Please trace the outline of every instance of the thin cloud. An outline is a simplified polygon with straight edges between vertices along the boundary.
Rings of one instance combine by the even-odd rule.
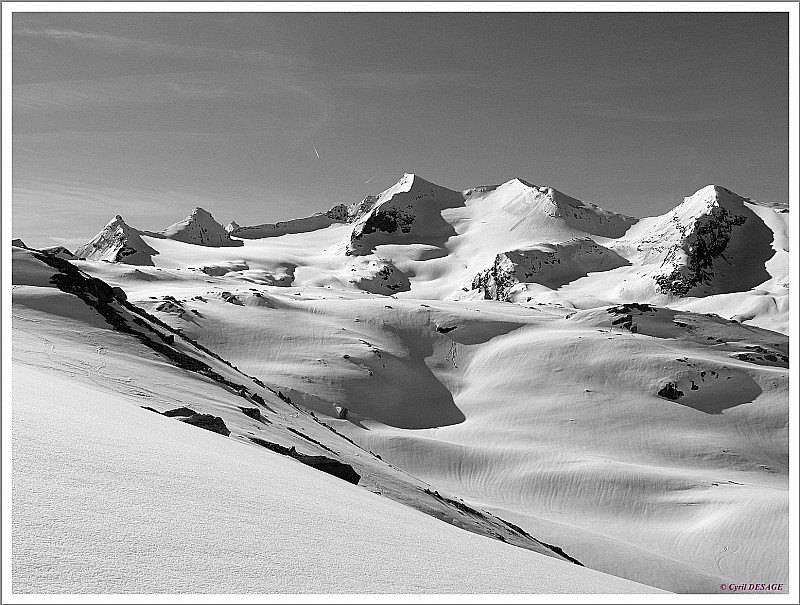
[[[108,78],[37,83],[17,85],[12,87],[12,106],[15,113],[29,114],[45,111],[65,111],[103,106],[123,106],[193,100],[266,98],[289,92],[306,96],[319,103],[320,99],[304,86],[291,74],[277,70],[265,71],[246,70],[229,72],[217,71],[124,76]]]
[[[27,179],[22,183],[15,183],[12,188],[13,212],[20,217],[36,216],[50,219],[73,215],[76,208],[95,209],[95,214],[104,215],[108,214],[105,208],[128,207],[135,207],[138,213],[153,212],[163,207],[165,203],[178,201],[187,205],[193,202],[193,197],[183,192],[114,187],[77,181],[70,181],[42,178],[44,179]],[[107,217],[112,218],[113,213]]]
[[[607,102],[582,101],[570,103],[567,107],[570,111],[585,115],[620,120],[655,123],[674,123],[703,122],[723,119],[728,116],[724,111],[717,109],[712,110],[670,111],[658,111],[639,109]]]
[[[374,89],[405,90],[403,89],[437,86],[442,85],[448,86],[453,85],[480,85],[481,81],[476,72],[469,70],[459,70],[444,72],[358,72],[341,74],[337,79],[341,86],[359,88],[367,90]]]
[[[133,53],[150,57],[164,57],[200,61],[216,61],[247,66],[270,67],[289,69],[308,69],[311,63],[301,57],[285,55],[268,51],[213,48],[139,39],[67,29],[45,28],[40,29],[23,26],[14,30],[14,36],[26,36],[68,43],[98,50],[117,53],[122,52]]]

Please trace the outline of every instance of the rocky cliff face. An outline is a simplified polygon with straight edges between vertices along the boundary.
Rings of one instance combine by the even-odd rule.
[[[464,205],[464,194],[431,183],[412,174],[405,174],[398,183],[377,196],[368,196],[354,213],[354,226],[346,252],[351,255],[369,253],[376,245],[387,243],[399,243],[428,242],[447,238],[456,234],[452,226],[444,220],[441,214],[442,209]]]
[[[748,220],[746,216],[733,213],[724,208],[716,206],[709,213],[697,219],[691,232],[676,220],[676,228],[681,236],[681,241],[671,246],[668,250],[663,264],[664,272],[653,277],[660,292],[681,296],[685,296],[696,287],[710,283],[714,276],[715,260],[724,258],[723,254],[728,246],[733,229],[744,224]]]
[[[745,199],[722,187],[707,186],[688,198],[679,206],[665,215],[648,220],[651,224],[640,236],[636,243],[645,264],[653,265],[658,268],[650,273],[658,293],[676,296],[701,296],[723,292],[732,284],[740,280],[742,275],[752,275],[755,281],[769,278],[764,271],[741,270],[751,265],[763,264],[773,253],[769,246],[771,235],[763,223],[745,204]]]

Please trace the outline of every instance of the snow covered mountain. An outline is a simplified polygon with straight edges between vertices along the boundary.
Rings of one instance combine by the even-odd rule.
[[[232,239],[224,227],[216,221],[210,213],[200,207],[195,207],[188,217],[172,225],[161,232],[165,238],[192,244],[212,247],[229,246],[241,246],[242,242]]]
[[[162,565],[183,578],[205,573],[202,590],[364,592],[560,591],[542,580],[551,568],[571,592],[634,592],[650,587],[679,592],[720,592],[720,586],[753,578],[788,579],[789,213],[713,186],[705,187],[662,216],[634,219],[518,179],[456,192],[408,173],[382,193],[308,217],[246,227],[232,222],[225,229],[203,210],[161,232],[135,230],[117,217],[74,255],[13,248],[15,403],[15,464],[26,470],[15,491],[19,511],[15,585],[28,592],[55,590],[61,577],[77,559],[90,558],[103,570],[88,585],[147,591],[168,590],[155,571]],[[53,495],[80,512],[68,484],[55,478],[90,470],[98,490],[113,466],[92,461],[114,460],[121,477],[170,495],[172,476],[179,475],[182,493],[201,493],[188,525],[200,524],[202,540],[187,543],[171,520],[187,514],[175,493],[146,513],[168,530],[145,564],[110,540],[111,529],[95,532],[102,548],[79,536],[95,517],[111,514],[100,503],[58,525],[59,543],[70,543],[67,553],[33,548],[49,530],[36,486],[57,485]],[[258,551],[260,574],[215,575],[206,555],[218,548],[223,569],[245,551]],[[399,565],[401,581],[380,564],[389,551],[435,566],[436,578]],[[310,561],[332,552],[357,563],[309,576]],[[274,560],[250,544],[291,542],[299,534],[303,548]],[[145,487],[111,502],[127,520],[148,496]],[[498,556],[504,571],[441,555],[441,551]],[[57,475],[36,462],[56,450],[70,452]],[[169,541],[184,545],[190,572],[178,570]],[[154,456],[122,454],[136,434]],[[391,550],[377,519],[396,514]],[[176,457],[177,443],[190,465],[155,464],[153,456]],[[49,382],[56,385],[40,402],[29,385]],[[60,405],[57,392],[70,393],[76,406]],[[42,412],[53,416],[46,428],[33,428]],[[209,536],[232,535],[229,547]]]
[[[92,240],[75,251],[75,256],[95,261],[104,260],[135,265],[154,265],[152,257],[159,252],[152,248],[143,241],[141,236],[144,232],[129,226],[120,215],[116,215]]]
[[[757,286],[770,278],[764,264],[776,254],[770,244],[773,238],[772,232],[746,204],[745,199],[721,187],[709,185],[688,198],[674,210],[662,216],[644,220],[626,236],[623,246],[636,247],[642,265],[656,267],[650,275],[661,292],[678,296],[692,295],[697,296],[743,291]]]

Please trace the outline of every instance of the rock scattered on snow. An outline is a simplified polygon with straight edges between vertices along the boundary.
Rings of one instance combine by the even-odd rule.
[[[665,384],[662,387],[658,392],[659,396],[675,401],[676,401],[685,394],[678,389],[678,385],[675,381],[670,381]]]

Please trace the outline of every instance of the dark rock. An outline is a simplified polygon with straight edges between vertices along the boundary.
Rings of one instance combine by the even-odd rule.
[[[163,415],[170,417],[183,416],[191,416],[196,414],[195,411],[186,407],[181,407],[163,412]]]
[[[115,299],[119,301],[127,301],[127,296],[123,289],[115,286],[116,287],[112,287],[112,293]]]
[[[230,436],[230,431],[225,424],[222,418],[207,414],[194,414],[191,416],[179,418],[182,422],[226,436]]]
[[[670,381],[665,384],[658,392],[659,396],[675,401],[684,395],[684,393],[678,389],[677,383]]]
[[[240,407],[240,410],[246,415],[256,420],[261,420],[261,411],[257,408],[252,408]]]
[[[721,257],[727,248],[734,228],[742,225],[748,220],[746,216],[738,215],[719,205],[713,205],[707,214],[697,218],[691,227],[676,225],[681,235],[680,241],[673,245],[664,264],[672,266],[672,271],[653,277],[660,292],[684,297],[695,287],[709,283],[714,276],[715,271],[714,260]],[[686,262],[678,262],[676,258],[686,255]]]
[[[222,299],[229,303],[239,305],[245,305],[238,297],[227,291],[221,293]]]
[[[360,479],[360,475],[354,470],[352,466],[324,456],[308,456],[301,454],[295,454],[297,460],[311,467],[357,485]]]
[[[446,327],[442,327],[436,326],[436,331],[440,333],[447,333],[457,328],[457,326]]]
[[[354,470],[352,466],[324,456],[311,456],[303,454],[297,452],[295,447],[287,448],[278,444],[270,442],[254,437],[248,437],[251,441],[274,452],[291,457],[315,469],[322,471],[354,484],[358,484],[361,476]]]

